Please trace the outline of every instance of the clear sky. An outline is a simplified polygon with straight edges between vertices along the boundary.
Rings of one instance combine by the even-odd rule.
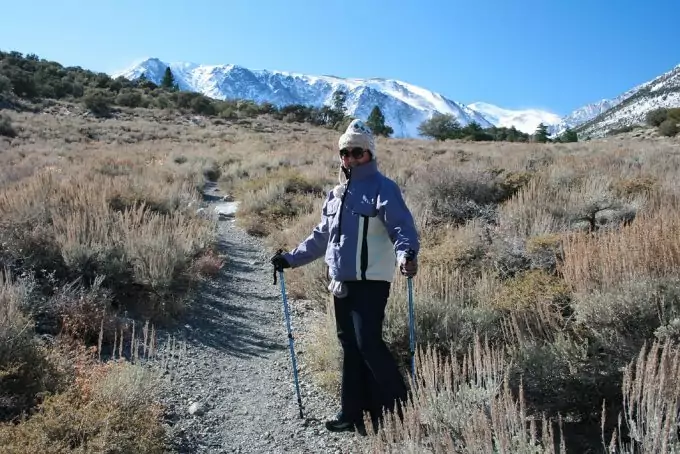
[[[539,107],[563,115],[589,102],[615,96],[680,64],[680,0],[485,0],[211,0],[98,0],[20,0],[5,2],[1,9],[0,49],[32,53],[61,63],[109,73],[126,68],[142,57],[156,57],[166,61],[186,61],[209,64],[233,63],[253,69],[272,69],[347,77],[382,77],[403,80],[440,93],[458,102],[484,101],[507,108]]]

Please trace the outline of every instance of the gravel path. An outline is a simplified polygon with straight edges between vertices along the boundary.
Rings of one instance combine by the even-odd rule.
[[[251,237],[235,226],[232,220],[221,220],[220,225],[220,246],[228,257],[228,263],[214,279],[206,283],[180,329],[170,333],[179,345],[164,377],[161,393],[163,402],[168,408],[167,416],[174,447],[179,453],[337,453],[360,452],[367,439],[353,433],[334,434],[325,430],[324,421],[338,410],[338,401],[315,387],[302,371],[299,376],[305,418],[300,420],[295,390],[279,285],[273,285],[273,274],[268,259],[271,254],[258,239]],[[293,333],[304,323],[305,311],[301,302],[289,300]],[[298,368],[304,369],[304,358],[298,355]],[[296,352],[305,348],[296,340]],[[212,210],[215,203],[210,203],[206,209]],[[161,338],[169,333],[161,333]]]

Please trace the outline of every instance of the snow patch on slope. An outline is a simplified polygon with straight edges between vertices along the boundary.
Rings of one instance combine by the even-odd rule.
[[[518,130],[525,133],[532,134],[536,131],[537,127],[540,123],[547,125],[551,125],[560,122],[561,117],[554,113],[538,109],[524,109],[514,110],[502,108],[495,105],[483,102],[476,102],[469,105],[470,109],[474,110],[483,116],[496,126],[509,128],[513,126]]]

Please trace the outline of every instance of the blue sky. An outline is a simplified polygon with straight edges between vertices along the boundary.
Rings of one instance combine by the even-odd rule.
[[[165,61],[188,61],[211,64],[233,63],[254,69],[273,69],[348,77],[382,77],[398,79],[419,85],[464,103],[483,101],[507,108],[542,108],[563,115],[587,103],[615,96],[680,64],[679,35],[680,0],[652,0],[646,2],[627,0],[488,0],[484,1],[438,0],[365,0],[191,0],[100,0],[96,2],[81,0],[27,0],[5,2],[0,33],[0,49],[34,53],[41,57],[108,73],[128,67],[142,57],[157,57]]]

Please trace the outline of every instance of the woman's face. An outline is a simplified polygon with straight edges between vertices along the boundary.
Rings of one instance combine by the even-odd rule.
[[[342,162],[343,167],[348,168],[356,167],[356,166],[364,164],[370,161],[371,155],[369,151],[361,148],[353,148],[347,149],[340,150],[340,154]]]

